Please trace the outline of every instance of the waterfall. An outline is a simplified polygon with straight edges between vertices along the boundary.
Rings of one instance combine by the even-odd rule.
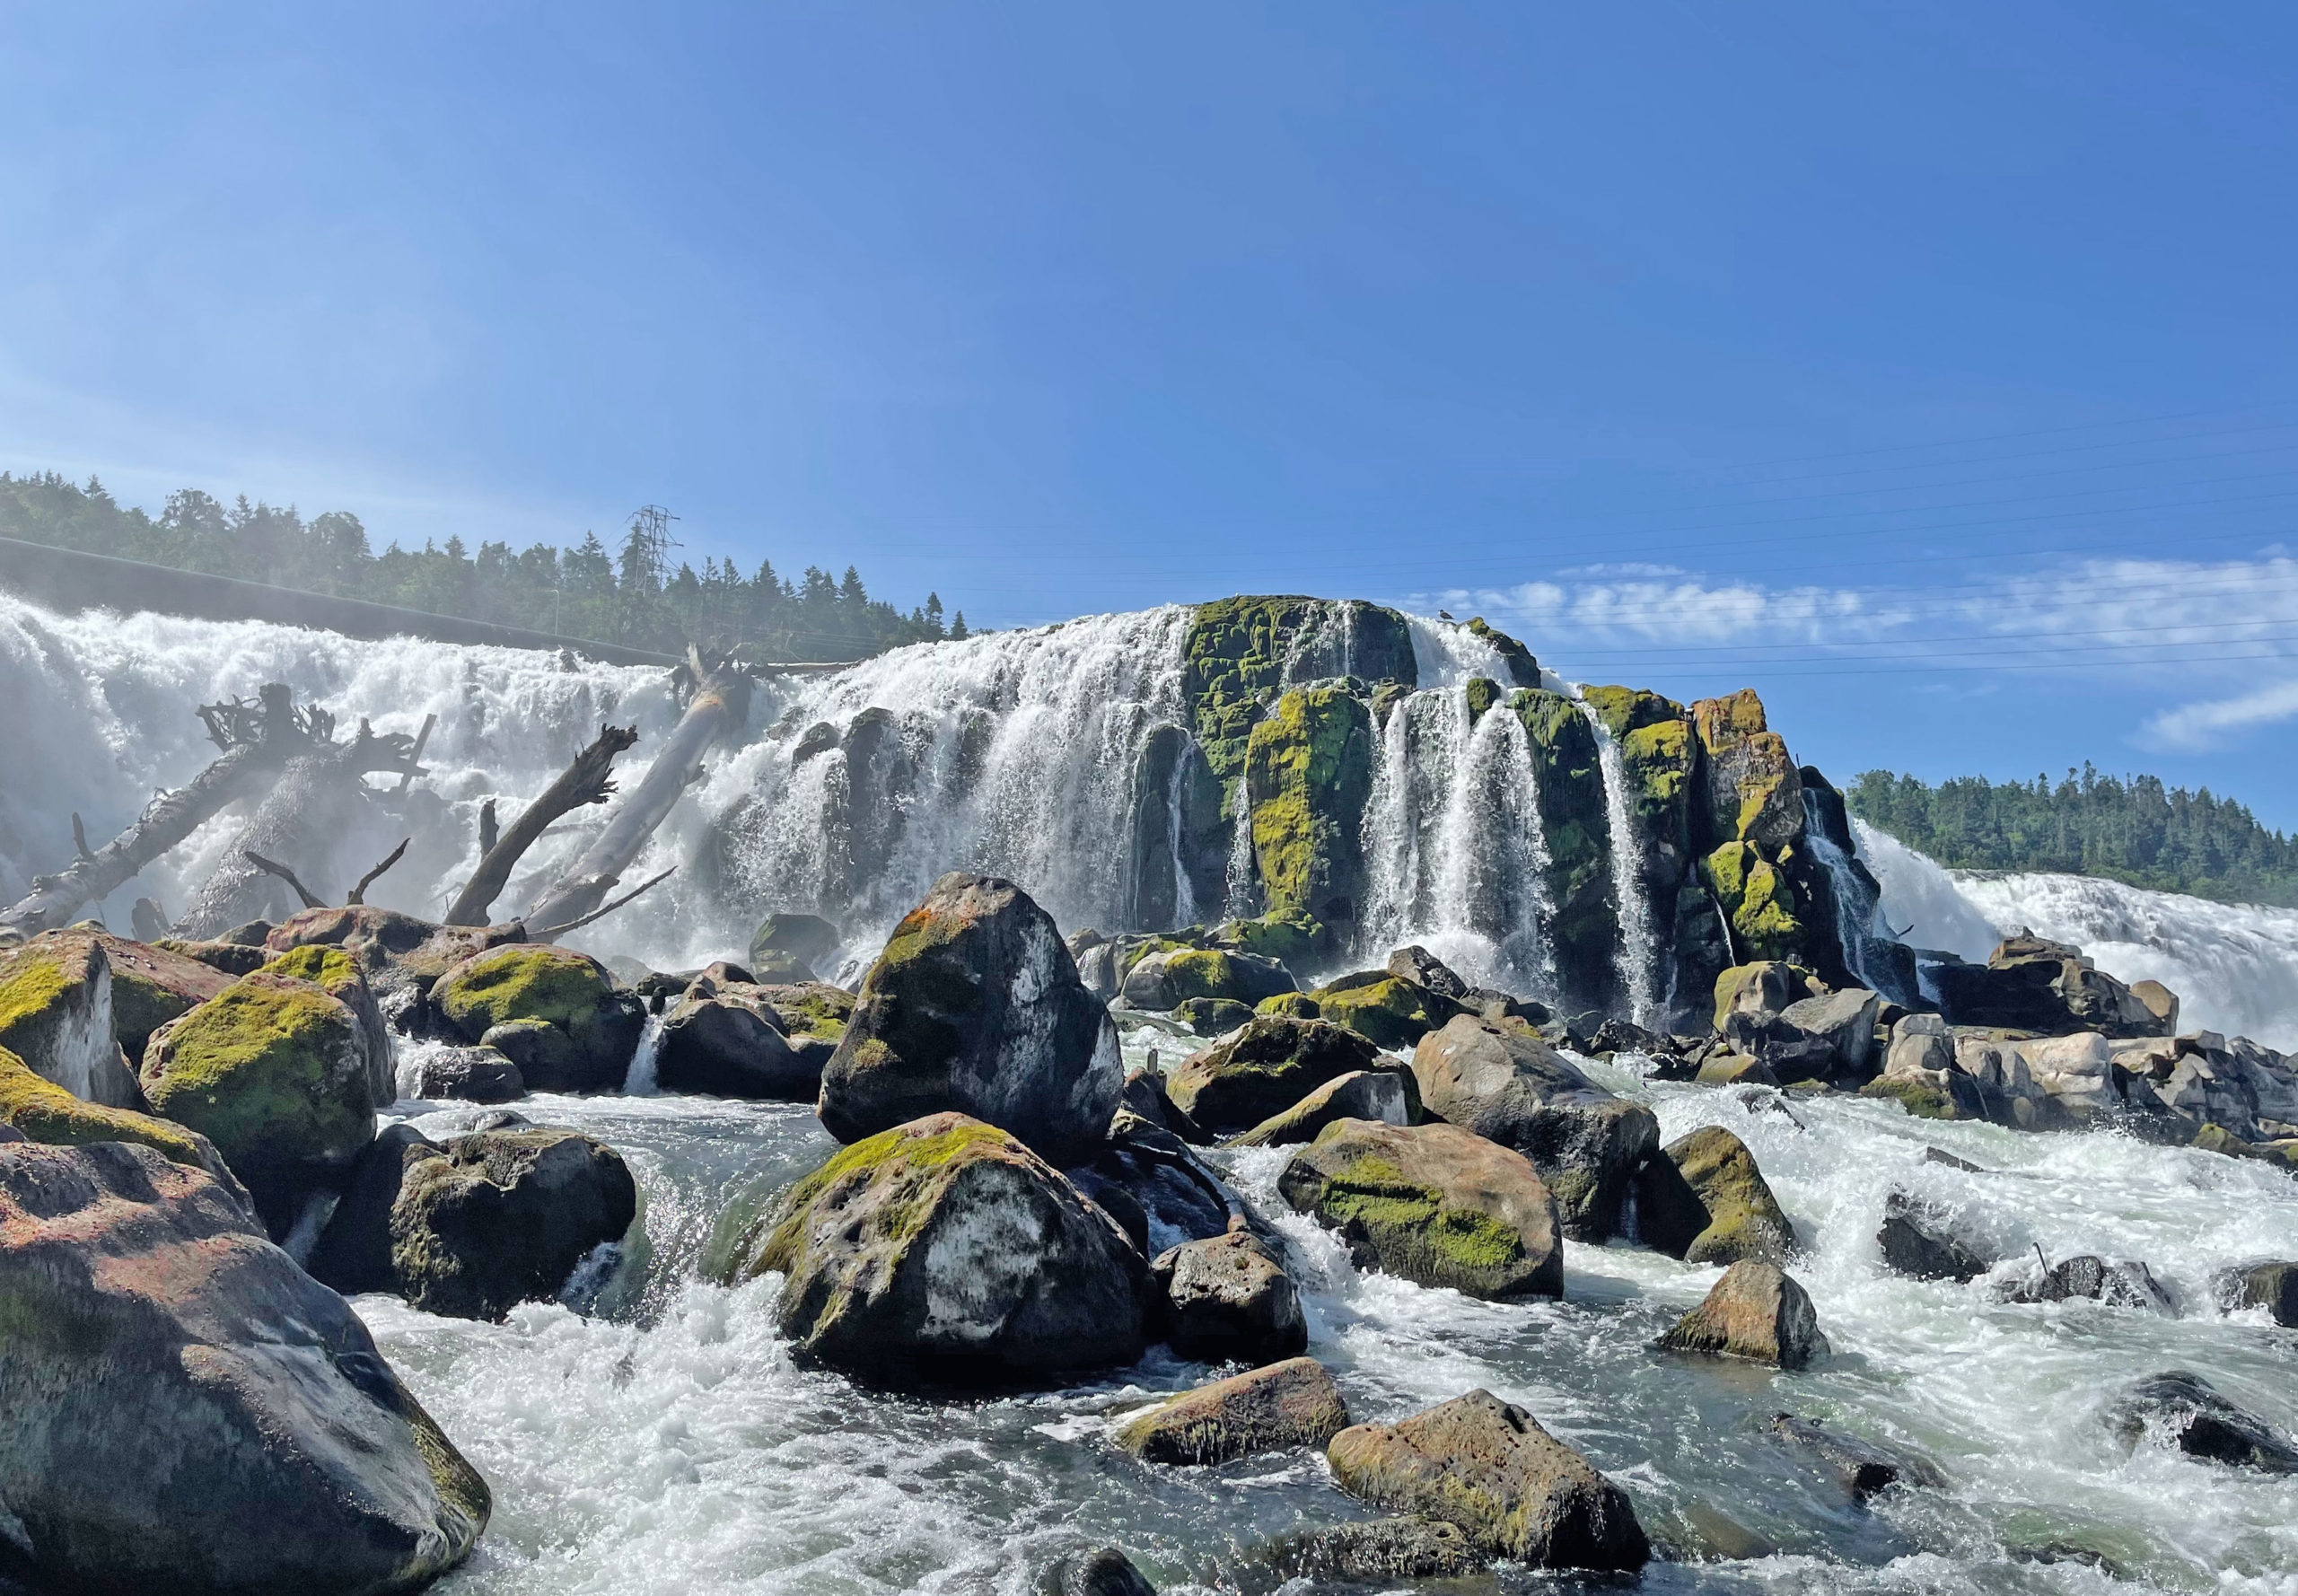
[[[1166,793],[1168,847],[1174,884],[1174,920],[1183,926],[1197,923],[1197,909],[1185,846],[1186,796],[1192,762],[1199,757],[1193,738],[1174,761]]]
[[[1880,895],[1853,870],[1851,858],[1827,835],[1817,794],[1807,787],[1802,795],[1806,821],[1805,845],[1825,871],[1829,880],[1837,934],[1849,971],[1862,987],[1889,994],[1891,987],[1879,981],[1868,963],[1868,952],[1875,939],[1873,926]]]
[[[1259,912],[1250,801],[1246,775],[1240,770],[1234,791],[1230,849],[1226,864],[1224,914],[1231,918],[1250,918]]]
[[[1584,700],[1578,687],[1566,684],[1566,690],[1589,724],[1596,742],[1610,842],[1610,861],[1618,931],[1616,963],[1633,1021],[1639,1025],[1652,1025],[1658,1004],[1656,938],[1643,881],[1645,846],[1634,819],[1618,743],[1602,720]]]

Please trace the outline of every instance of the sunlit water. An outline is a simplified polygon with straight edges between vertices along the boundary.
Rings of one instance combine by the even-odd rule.
[[[2210,1279],[2223,1265],[2289,1250],[2298,1233],[2298,1184],[2259,1166],[2100,1135],[2042,1136],[1908,1120],[1890,1104],[1798,1101],[1663,1084],[1592,1064],[1601,1079],[1652,1103],[1671,1139],[1702,1123],[1726,1123],[1751,1145],[1809,1250],[1794,1267],[1836,1351],[1802,1373],[1657,1354],[1649,1346],[1718,1276],[1630,1246],[1568,1247],[1564,1302],[1495,1305],[1355,1270],[1335,1241],[1274,1197],[1284,1149],[1213,1155],[1285,1239],[1306,1302],[1312,1342],[1360,1419],[1393,1419],[1480,1385],[1523,1405],[1627,1486],[1649,1530],[1675,1554],[1642,1577],[1646,1592],[2298,1592],[2298,1482],[2207,1467],[2151,1445],[2126,1453],[2101,1419],[2118,1385],[2164,1367],[2193,1368],[2275,1423],[2298,1426],[2298,1336],[2211,1306]],[[621,1149],[643,1183],[645,1239],[596,1319],[531,1304],[500,1326],[429,1318],[382,1296],[358,1302],[394,1364],[495,1487],[496,1519],[477,1556],[440,1588],[450,1592],[1023,1592],[1060,1552],[1115,1540],[1166,1589],[1208,1580],[1215,1565],[1276,1532],[1367,1515],[1304,1450],[1197,1470],[1137,1464],[1109,1444],[1110,1419],[1211,1372],[1156,1351],[1141,1366],[1054,1394],[942,1400],[861,1391],[838,1375],[795,1368],[773,1326],[774,1279],[728,1291],[697,1278],[710,1227],[740,1192],[794,1179],[833,1146],[807,1109],[686,1098],[541,1098],[519,1105],[534,1118],[583,1127]],[[1916,1284],[1881,1273],[1873,1235],[1892,1185],[1934,1198],[1999,1252],[2143,1258],[2182,1302],[2178,1320],[2090,1304],[2008,1305],[1978,1285]],[[1893,1489],[1864,1510],[1760,1426],[1787,1410],[1926,1452],[1948,1476],[1945,1490]],[[1185,1047],[1145,1027],[1127,1039],[1134,1062],[1153,1044],[1171,1062]],[[1921,1159],[1929,1144],[2001,1172],[1972,1176]],[[1504,1584],[1554,1588],[1557,1582],[1518,1570]]]

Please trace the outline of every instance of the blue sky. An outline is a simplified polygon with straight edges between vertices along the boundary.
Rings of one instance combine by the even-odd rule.
[[[1239,591],[1307,591],[1488,613],[1566,673],[1695,696],[1753,683],[1798,752],[1841,776],[1870,765],[2011,776],[2092,760],[2238,794],[2274,824],[2298,828],[2298,325],[2292,319],[2294,13],[2259,4],[1890,7],[1461,5],[9,6],[0,17],[11,92],[0,100],[0,466],[90,474],[153,508],[178,485],[359,513],[377,537],[572,540],[649,501],[671,505],[689,553],[861,567],[879,597],[943,600],[990,626]]]

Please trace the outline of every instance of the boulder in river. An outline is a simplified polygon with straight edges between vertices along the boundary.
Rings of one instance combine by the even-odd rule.
[[[1925,1280],[1949,1280],[1963,1284],[1987,1272],[1991,1265],[1978,1250],[1951,1232],[1943,1216],[1910,1195],[1894,1189],[1887,1198],[1884,1221],[1877,1235],[1885,1265],[1894,1272]]]
[[[1864,1502],[1890,1486],[1903,1481],[1910,1485],[1937,1486],[1944,1483],[1942,1475],[1925,1459],[1784,1412],[1774,1416],[1769,1426],[1774,1433],[1825,1465],[1853,1500]]]
[[[201,1134],[162,1118],[87,1102],[29,1069],[14,1055],[0,1048],[0,1122],[26,1140],[46,1145],[75,1146],[101,1142],[132,1143],[152,1147],[171,1161],[205,1171],[253,1214],[252,1201],[212,1143]]]
[[[2008,1284],[2004,1294],[2005,1302],[2043,1303],[2083,1299],[2175,1317],[2175,1304],[2143,1261],[2109,1260],[2094,1255],[2075,1255]]]
[[[1115,1027],[1103,1004],[1086,990],[1050,916],[1010,881],[952,872],[938,880],[922,904],[904,918],[864,978],[855,1009],[823,1074],[819,1112],[829,1133],[851,1144],[928,1114],[958,1111],[1004,1129],[1056,1164],[1082,1161],[1103,1140],[1121,1092],[1123,1073]]]
[[[1227,998],[1193,997],[1183,1000],[1172,1007],[1172,1018],[1199,1037],[1218,1037],[1248,1022],[1255,1016],[1256,1009],[1240,1001]]]
[[[506,1055],[493,1048],[479,1046],[434,1048],[417,1058],[410,1081],[411,1095],[418,1099],[461,1101],[490,1104],[512,1101],[526,1094],[523,1074]]]
[[[1469,1000],[1470,988],[1461,978],[1422,946],[1413,945],[1392,951],[1385,967],[1387,973],[1448,998],[1465,1003]]]
[[[1341,978],[1310,993],[1322,1019],[1358,1032],[1381,1048],[1406,1048],[1415,1046],[1423,1036],[1466,1011],[1466,1005],[1413,982],[1375,970]]]
[[[354,1015],[366,1059],[372,1104],[379,1109],[389,1108],[397,1097],[394,1050],[390,1034],[362,971],[347,953],[339,947],[309,943],[271,959],[261,969],[266,973],[309,982],[342,1002]]]
[[[1659,1346],[1667,1350],[1736,1357],[1795,1371],[1830,1349],[1808,1295],[1799,1284],[1771,1263],[1750,1259],[1732,1264],[1701,1303],[1660,1339]]]
[[[1047,1571],[1039,1585],[1040,1596],[1158,1596],[1154,1588],[1119,1548],[1110,1546],[1061,1559]]]
[[[825,1057],[805,1057],[785,1035],[782,1017],[767,1000],[767,989],[751,983],[717,984],[706,977],[695,980],[663,1018],[655,1076],[662,1090],[740,1098],[811,1102],[818,1096]]]
[[[2075,947],[2022,934],[2000,943],[1985,965],[1944,959],[1927,967],[1943,1013],[1954,1023],[2058,1036],[2089,1030],[2117,1038],[2168,1035],[2175,1025],[2119,980],[2099,969]]]
[[[1290,1205],[1338,1232],[1360,1267],[1375,1267],[1425,1286],[1447,1286],[1488,1300],[1563,1293],[1562,1230],[1555,1197],[1522,1154],[1445,1123],[1403,1127],[1346,1119],[1329,1126],[1291,1160],[1279,1177],[1278,1190]]]
[[[1152,953],[1135,964],[1123,980],[1124,1001],[1136,1008],[1170,1011],[1189,998],[1224,999],[1250,1005],[1297,989],[1294,978],[1283,964],[1274,958],[1209,948],[1176,948]]]
[[[107,1107],[137,1109],[145,1107],[134,1074],[116,1040],[110,961],[101,939],[69,930],[47,933],[0,955],[0,1045],[34,1074],[85,1101]]]
[[[215,1181],[145,1147],[113,1143],[68,1149],[18,1143],[0,1147],[0,1293],[20,1322],[72,1332],[13,1336],[0,1366],[0,1400],[10,1438],[0,1452],[0,1500],[7,1504],[8,1573],[39,1589],[195,1596],[303,1591],[374,1596],[416,1590],[467,1557],[490,1514],[488,1488],[399,1381],[352,1310],[254,1230],[247,1212]]]
[[[430,1000],[465,1040],[496,1046],[518,1063],[530,1090],[546,1092],[603,1092],[620,1088],[645,1026],[644,1006],[636,995],[619,987],[603,964],[590,956],[556,945],[516,943],[488,949],[455,964],[439,977]],[[518,1022],[543,1022],[565,1039],[563,1046],[513,1047],[489,1032]]]
[[[1249,1128],[1294,1106],[1316,1088],[1344,1074],[1379,1067],[1379,1050],[1361,1035],[1321,1021],[1259,1016],[1189,1057],[1169,1078],[1166,1095],[1190,1127],[1205,1138]]]
[[[436,1154],[405,1161],[400,1185],[388,1214],[396,1286],[411,1304],[426,1311],[478,1320],[500,1320],[520,1302],[553,1298],[596,1248],[618,1242],[636,1215],[636,1187],[622,1157],[602,1143],[571,1129],[531,1128],[469,1134],[451,1139]]]
[[[1627,1495],[1574,1451],[1554,1438],[1525,1410],[1478,1390],[1392,1425],[1362,1425],[1342,1431],[1327,1447],[1336,1483],[1364,1500],[1457,1524],[1482,1549],[1539,1567],[1632,1571],[1644,1566],[1650,1549]]]
[[[838,927],[821,917],[805,914],[775,914],[761,923],[748,949],[749,969],[760,982],[812,980],[821,974],[820,963],[837,951],[843,939]]]
[[[1267,1451],[1302,1446],[1322,1448],[1351,1422],[1344,1400],[1329,1372],[1316,1359],[1298,1355],[1201,1386],[1128,1419],[1118,1428],[1114,1437],[1118,1447],[1151,1463],[1210,1465]]]
[[[1167,1342],[1180,1356],[1214,1363],[1233,1360],[1264,1364],[1294,1356],[1307,1346],[1307,1330],[1296,1288],[1276,1256],[1248,1231],[1235,1230],[1180,1244],[1157,1256],[1151,1273],[1163,1300],[1162,1324]]]
[[[1617,1234],[1634,1178],[1658,1144],[1658,1127],[1651,1109],[1603,1091],[1523,1026],[1499,1027],[1475,1016],[1460,1015],[1423,1038],[1414,1052],[1411,1069],[1426,1111],[1525,1155],[1556,1197],[1565,1232],[1575,1241],[1601,1241]]]
[[[1710,1125],[1688,1133],[1649,1159],[1637,1177],[1637,1223],[1641,1239],[1659,1251],[1696,1263],[1731,1263],[1748,1258],[1784,1261],[1794,1242],[1793,1229],[1746,1144],[1726,1127]]]
[[[786,1277],[776,1308],[780,1326],[803,1357],[893,1385],[943,1379],[1004,1383],[1043,1381],[1062,1372],[1127,1364],[1140,1355],[1150,1285],[1145,1263],[1117,1223],[1011,1134],[967,1116],[945,1112],[915,1120],[851,1144],[789,1189],[741,1241],[730,1274],[738,1280],[776,1270]]]
[[[2232,1311],[2255,1308],[2263,1309],[2276,1324],[2287,1328],[2298,1328],[2298,1262],[2277,1260],[2246,1265],[2224,1273],[2215,1285],[2222,1306]]]
[[[1417,1118],[1417,1094],[1407,1085],[1414,1079],[1408,1071],[1369,1068],[1338,1076],[1315,1088],[1293,1107],[1269,1118],[1224,1144],[1234,1146],[1279,1145],[1312,1141],[1328,1125],[1343,1118],[1367,1119],[1399,1125],[1412,1124]]]
[[[393,1256],[392,1212],[404,1184],[407,1171],[418,1161],[443,1156],[443,1148],[411,1124],[403,1122],[384,1126],[353,1170],[304,1266],[316,1280],[347,1296],[369,1293],[400,1293],[401,1285]]]
[[[2255,1468],[2272,1474],[2298,1474],[2298,1444],[2264,1421],[2241,1408],[2200,1376],[2183,1371],[2167,1371],[2139,1380],[2120,1393],[2112,1407],[2109,1422],[2127,1444],[2135,1444],[2150,1434],[2164,1437],[2181,1452],[2209,1461]]]
[[[1260,1544],[1223,1567],[1221,1589],[1234,1589],[1247,1596],[1273,1596],[1303,1580],[1318,1592],[1333,1583],[1346,1588],[1389,1589],[1403,1582],[1459,1579],[1484,1571],[1491,1560],[1457,1524],[1421,1517],[1391,1517],[1290,1532]]]

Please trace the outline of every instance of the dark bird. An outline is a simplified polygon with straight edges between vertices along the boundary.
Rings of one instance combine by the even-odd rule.
[[[1446,621],[1451,621],[1454,619],[1449,611],[1439,609],[1439,615],[1440,618]]]

